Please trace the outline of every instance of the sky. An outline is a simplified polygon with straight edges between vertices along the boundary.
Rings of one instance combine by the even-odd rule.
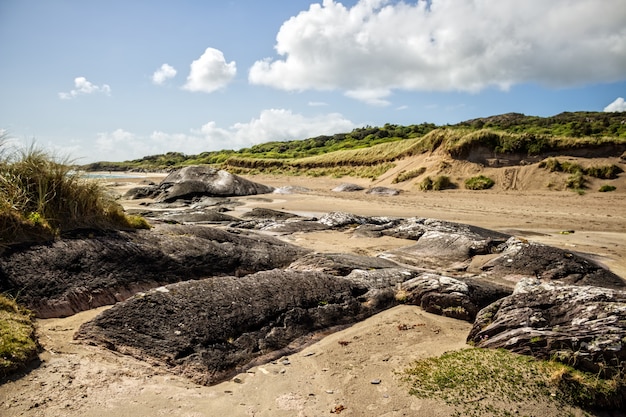
[[[626,8],[623,0],[342,0],[235,0],[212,1],[190,0],[0,0],[0,133],[11,143],[42,148],[60,157],[80,163],[129,160],[167,152],[197,153],[226,149],[235,150],[270,141],[292,140],[345,132],[367,125],[436,123],[441,125],[510,112],[547,117],[566,111],[626,111]]]

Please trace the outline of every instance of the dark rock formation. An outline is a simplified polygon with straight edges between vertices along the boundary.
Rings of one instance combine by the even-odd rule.
[[[407,304],[419,305],[427,312],[472,322],[481,309],[513,292],[510,288],[478,279],[457,279],[430,273],[426,273],[403,283],[401,287],[401,296]]]
[[[46,245],[37,245],[26,248],[11,248],[0,257],[0,291],[18,294],[21,302],[41,317],[62,317],[84,310],[117,302],[126,298],[138,291],[169,283],[218,275],[243,275],[263,270],[285,267],[309,251],[269,237],[243,232],[234,232],[198,226],[180,226],[162,225],[150,231],[123,232],[103,234],[72,239],[62,239]]]
[[[311,190],[305,187],[297,186],[282,186],[284,187],[279,187],[274,190],[273,193],[276,194],[304,194],[310,192]]]
[[[399,195],[401,191],[397,189],[387,187],[383,187],[379,186],[377,187],[373,187],[367,190],[366,193],[367,194],[386,196],[392,196]]]
[[[544,359],[555,358],[581,369],[608,377],[626,369],[626,292],[622,291],[592,286],[578,286],[528,279],[518,282],[513,295],[501,299],[480,311],[467,340],[479,347],[492,348],[502,348]]]
[[[271,193],[275,188],[265,185],[259,184],[229,173],[225,171],[203,166],[188,166],[173,172],[163,179],[157,188],[157,191],[153,194],[158,202],[169,202],[181,199],[188,200],[200,196],[240,196]]]
[[[292,270],[307,271],[314,270],[340,276],[346,276],[356,269],[371,270],[376,270],[394,268],[400,267],[399,265],[391,261],[381,258],[342,253],[314,253],[305,255],[292,263],[288,268]]]
[[[332,189],[332,191],[337,192],[352,192],[361,191],[365,189],[365,188],[359,185],[348,183],[343,183]]]
[[[497,277],[514,282],[518,281],[522,278],[538,278],[545,281],[559,280],[564,283],[580,285],[590,285],[611,288],[625,288],[626,284],[623,279],[592,261],[573,252],[540,244],[532,243],[514,238],[513,237],[498,249],[499,255],[492,258],[480,266],[483,275]]]
[[[247,219],[267,219],[275,221],[291,219],[296,218],[300,216],[294,214],[276,210],[256,207],[250,211],[242,215],[242,218]]]
[[[392,229],[387,230],[385,234],[408,238],[416,239],[418,243],[414,245],[386,252],[384,256],[395,261],[424,268],[448,271],[462,271],[466,270],[474,256],[490,254],[500,245],[507,241],[510,236],[508,235],[476,227],[430,219],[413,219],[413,221],[399,225]]]
[[[151,362],[164,364],[170,369],[203,384],[217,383],[251,365],[251,361],[264,355],[279,355],[299,338],[316,331],[361,320],[389,306],[393,300],[375,306],[359,300],[369,289],[346,279],[317,272],[304,272],[273,270],[258,273],[241,278],[227,277],[180,283],[156,289],[118,304],[82,326],[75,337]]]

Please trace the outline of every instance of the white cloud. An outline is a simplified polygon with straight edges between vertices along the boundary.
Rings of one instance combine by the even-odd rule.
[[[623,97],[618,97],[618,98],[604,108],[605,113],[606,112],[625,112],[626,110],[626,102]]]
[[[147,136],[141,136],[122,129],[98,134],[96,140],[96,152],[89,151],[89,161],[118,161],[136,159],[144,156],[169,152],[181,152],[187,154],[196,154],[207,151],[230,149],[234,150],[264,142],[303,139],[323,135],[330,135],[340,132],[349,132],[357,126],[337,113],[332,113],[309,117],[283,109],[268,109],[262,111],[259,116],[244,123],[236,123],[229,127],[219,127],[216,122],[211,121],[196,129],[191,129],[188,133],[155,131]]]
[[[177,72],[175,68],[166,63],[165,62],[160,68],[153,73],[152,78],[152,82],[157,85],[161,85],[167,80],[176,76]]]
[[[308,105],[312,107],[317,107],[326,106],[329,104],[325,102],[315,101],[310,101],[309,100]]]
[[[190,71],[183,89],[194,92],[201,92],[210,93],[225,87],[236,75],[236,64],[234,61],[227,63],[222,52],[213,48],[207,48],[203,54],[198,59],[193,61],[190,66]]]
[[[626,8],[621,0],[550,0],[494,0],[472,1],[436,0],[411,2],[380,0],[362,0],[350,8],[332,0],[324,0],[322,4],[312,4],[309,9],[283,23],[277,35],[275,49],[280,57],[258,60],[249,70],[249,82],[291,91],[314,90],[341,90],[351,97],[377,105],[386,105],[389,92],[393,90],[426,91],[457,91],[476,92],[492,86],[505,90],[518,83],[536,83],[552,86],[571,86],[587,83],[616,81],[625,78],[626,58]]]
[[[65,100],[74,98],[80,95],[84,95],[97,93],[101,93],[106,95],[110,95],[111,89],[109,85],[105,84],[99,86],[94,84],[90,82],[84,77],[75,77],[74,82],[75,88],[67,92],[62,92],[58,93],[59,97],[60,98]]]

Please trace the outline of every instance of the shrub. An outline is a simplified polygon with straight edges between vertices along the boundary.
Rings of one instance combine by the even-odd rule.
[[[599,192],[608,192],[615,191],[616,189],[616,187],[611,185],[602,185],[599,190]]]
[[[453,187],[454,185],[447,176],[437,176],[434,180],[429,176],[423,179],[419,186],[420,190],[426,191],[430,190],[437,191]]]
[[[431,190],[432,190],[433,185],[433,181],[431,177],[429,176],[427,176],[427,177],[423,179],[419,185],[420,190],[426,191]]]
[[[613,179],[617,178],[618,174],[622,173],[623,169],[618,166],[613,164],[614,165],[595,166],[585,169],[585,173],[590,176],[601,179]]]
[[[582,190],[586,188],[586,179],[581,171],[579,171],[569,176],[566,181],[566,187],[575,190]]]
[[[481,175],[472,177],[465,181],[465,188],[472,190],[482,190],[491,188],[495,183],[491,178]]]

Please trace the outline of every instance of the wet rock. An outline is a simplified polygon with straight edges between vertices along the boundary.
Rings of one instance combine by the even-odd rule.
[[[557,282],[544,282],[532,279],[524,279],[518,283],[513,294],[498,301],[481,310],[468,337],[468,341],[479,347],[490,348],[504,348],[511,351],[544,359],[556,358],[580,369],[610,377],[626,367],[626,291],[590,286],[568,285]]]
[[[322,273],[273,270],[261,272],[241,278],[229,277],[191,281],[169,285],[161,291],[151,291],[117,304],[80,328],[75,338],[134,356],[143,360],[164,365],[174,372],[182,374],[201,384],[213,384],[229,378],[253,365],[255,359],[267,361],[284,356],[296,348],[301,338],[315,331],[352,323],[370,316],[386,306],[372,307],[369,303],[356,300],[368,290],[346,279]]]
[[[231,174],[226,171],[204,166],[188,166],[173,172],[163,179],[158,188],[157,202],[169,202],[180,199],[189,199],[200,196],[243,196],[270,193],[275,189],[272,187],[253,182],[236,175]]]
[[[100,233],[55,241],[49,244],[9,248],[0,259],[0,291],[19,295],[21,302],[42,318],[67,316],[77,312],[120,301],[139,291],[183,280],[198,279],[216,275],[243,275],[263,270],[284,267],[310,251],[273,238],[241,231],[236,232],[198,226],[160,225],[154,229],[132,232]]]

